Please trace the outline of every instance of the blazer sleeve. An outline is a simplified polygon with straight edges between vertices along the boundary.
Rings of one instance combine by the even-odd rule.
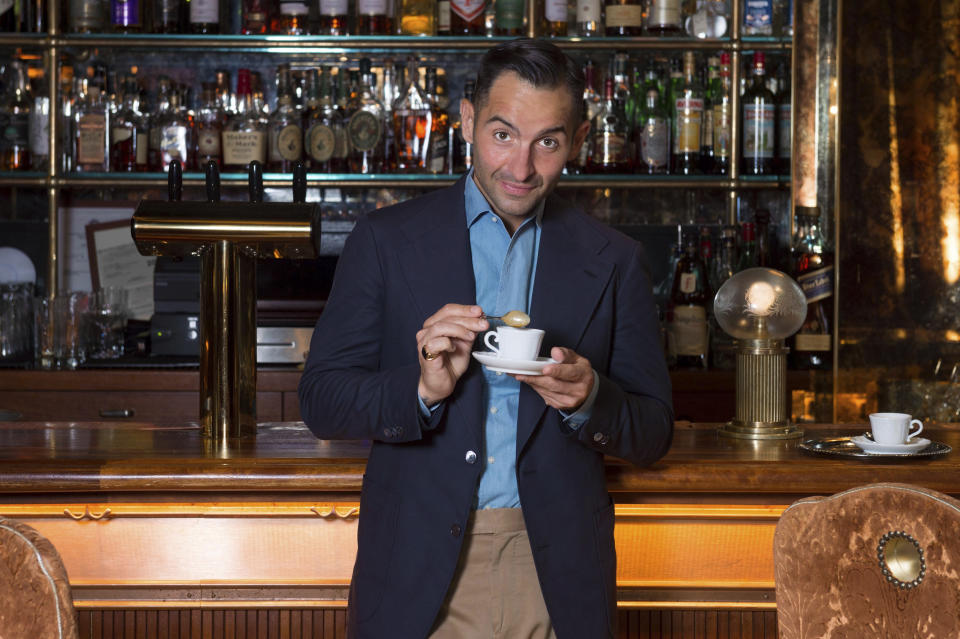
[[[385,280],[374,227],[367,216],[359,221],[345,244],[339,260],[331,293],[313,333],[310,351],[298,388],[298,393],[302,418],[313,433],[323,439],[372,439],[396,443],[420,439],[423,429],[430,427],[419,411],[417,390],[420,372],[418,362],[380,371],[382,341],[384,333],[384,294]],[[436,414],[429,421],[436,421],[441,416]]]
[[[661,458],[670,447],[673,431],[673,419],[671,384],[661,344],[657,308],[638,244],[616,285],[615,313],[609,364],[605,371],[598,370],[599,387],[590,419],[574,432],[583,444],[600,452],[618,457],[639,466],[646,466]]]

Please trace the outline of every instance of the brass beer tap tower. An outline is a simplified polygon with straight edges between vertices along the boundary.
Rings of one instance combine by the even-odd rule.
[[[293,181],[294,199],[293,203],[263,202],[262,169],[258,162],[251,163],[249,170],[250,202],[221,202],[219,196],[219,175],[216,163],[211,161],[206,168],[206,202],[181,202],[182,167],[176,159],[170,166],[168,177],[169,202],[141,200],[132,219],[132,235],[140,253],[144,255],[182,257],[189,255],[200,256],[200,419],[203,435],[221,450],[229,448],[231,441],[256,434],[256,258],[315,258],[319,252],[320,234],[320,206],[305,203],[306,172],[302,164],[295,168]]]

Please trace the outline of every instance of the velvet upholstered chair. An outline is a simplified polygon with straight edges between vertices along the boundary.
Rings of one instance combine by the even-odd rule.
[[[77,623],[66,572],[59,555],[53,545],[33,528],[15,520],[0,518],[0,639],[77,639]]]
[[[782,515],[774,534],[774,557],[779,639],[858,639],[871,638],[908,639],[960,638],[960,501],[916,486],[890,483],[862,486],[832,496],[803,499],[791,505]]]

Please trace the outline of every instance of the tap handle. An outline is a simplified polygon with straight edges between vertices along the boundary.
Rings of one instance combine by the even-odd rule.
[[[293,171],[293,202],[298,203],[304,203],[306,200],[307,178],[307,173],[305,165],[302,161],[298,161],[295,165]]]
[[[261,163],[255,160],[249,163],[248,174],[248,189],[250,202],[262,202],[264,190],[263,183],[263,171]]]
[[[205,166],[205,174],[206,196],[208,202],[216,202],[220,201],[220,176],[218,166],[215,160],[210,159]]]
[[[180,159],[174,159],[169,163],[168,174],[168,200],[174,202],[181,201],[182,195],[182,165]]]

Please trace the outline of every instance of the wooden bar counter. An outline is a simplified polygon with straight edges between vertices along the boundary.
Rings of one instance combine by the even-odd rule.
[[[299,422],[261,423],[257,438],[227,451],[210,450],[195,425],[158,425],[139,422],[13,422],[0,424],[0,514],[32,524],[58,548],[67,566],[84,637],[141,636],[343,637],[346,593],[355,552],[359,494],[368,446],[364,443],[319,441]],[[713,636],[776,636],[771,536],[784,507],[803,496],[834,493],[858,485],[881,481],[913,483],[951,494],[960,494],[960,430],[931,428],[924,436],[951,445],[955,451],[937,458],[860,460],[813,456],[798,449],[795,442],[741,441],[718,437],[715,425],[678,422],[671,452],[657,464],[641,470],[610,459],[607,480],[617,502],[618,576],[622,637]],[[865,426],[810,426],[804,438],[863,432]],[[117,634],[117,624],[133,628],[134,634]]]

